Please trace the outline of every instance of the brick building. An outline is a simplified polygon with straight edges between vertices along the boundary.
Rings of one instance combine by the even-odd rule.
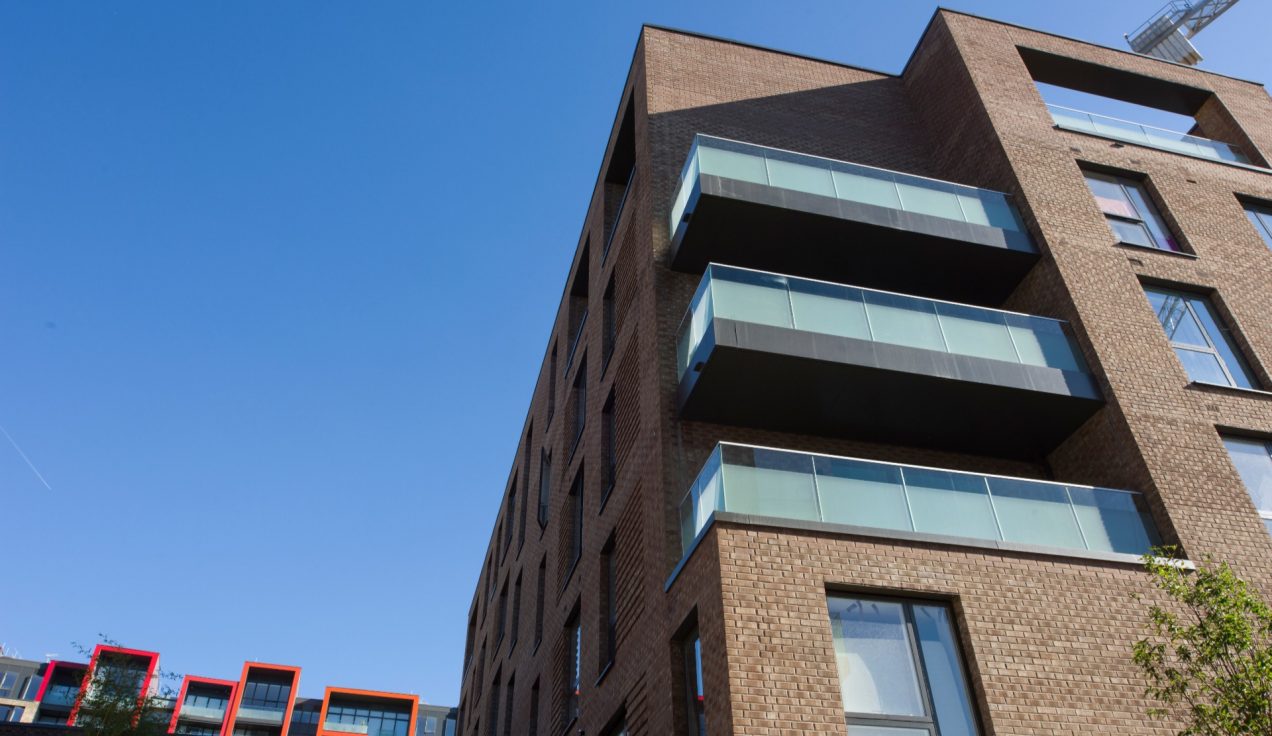
[[[901,74],[888,74],[663,28],[642,29],[470,611],[460,710],[462,735],[529,734],[973,734],[1174,733],[1149,716],[1129,646],[1144,631],[1144,608],[1130,594],[1152,592],[1137,559],[1157,542],[1179,545],[1184,557],[1220,556],[1261,586],[1272,586],[1272,458],[1272,169],[1272,99],[1255,83],[951,11],[937,10]],[[1040,89],[1060,87],[1192,118],[1186,132],[1172,132],[1046,104]]]

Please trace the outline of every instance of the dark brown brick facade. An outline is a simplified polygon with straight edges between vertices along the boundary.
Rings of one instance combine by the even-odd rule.
[[[1144,297],[1142,282],[1163,283],[1211,292],[1265,389],[1272,384],[1272,253],[1249,226],[1236,195],[1272,200],[1272,174],[1055,129],[1018,49],[1033,49],[1185,85],[1212,95],[1196,116],[1203,131],[1240,143],[1257,156],[1272,152],[1272,101],[1259,85],[962,14],[938,10],[902,75],[890,75],[658,28],[643,29],[568,284],[585,263],[589,317],[571,369],[563,371],[573,326],[567,287],[509,480],[518,479],[516,503],[503,502],[473,606],[474,625],[462,693],[463,735],[502,733],[507,693],[501,691],[497,732],[490,725],[491,680],[515,678],[512,733],[563,734],[568,620],[576,610],[583,622],[581,716],[570,732],[597,736],[623,712],[631,734],[686,734],[678,635],[696,624],[703,644],[707,715],[713,734],[847,734],[826,607],[827,590],[885,592],[950,602],[984,734],[1168,734],[1172,725],[1150,719],[1128,651],[1144,626],[1143,606],[1130,595],[1150,592],[1136,564],[724,522],[713,526],[667,586],[681,556],[676,507],[716,442],[726,441],[1129,489],[1145,493],[1162,534],[1195,559],[1208,554],[1228,560],[1266,590],[1272,590],[1272,544],[1220,442],[1219,428],[1272,437],[1272,397],[1190,385]],[[702,276],[669,269],[668,211],[691,140],[699,132],[999,190],[1012,194],[1042,257],[1007,301],[993,306],[1069,321],[1107,403],[1049,456],[1022,459],[958,453],[680,420],[676,407],[675,342],[687,305]],[[1191,256],[1116,245],[1082,178],[1079,164],[1143,175],[1156,202]],[[618,634],[615,661],[602,673],[601,553],[612,538],[617,561]],[[614,214],[621,188],[607,182],[630,108],[635,175],[605,257],[605,218]],[[568,562],[569,487],[580,471],[584,477],[583,553],[573,569]],[[523,579],[518,633],[497,641],[500,590]],[[613,395],[617,481],[602,507],[605,442],[601,410]],[[571,454],[574,373],[587,370],[586,428]],[[612,278],[617,339],[612,359],[603,360],[603,296]],[[536,523],[542,451],[552,459],[547,528]],[[541,644],[535,644],[537,574],[546,558]],[[501,524],[514,524],[529,503],[524,541],[515,533],[505,554]],[[558,376],[549,376],[555,344]]]

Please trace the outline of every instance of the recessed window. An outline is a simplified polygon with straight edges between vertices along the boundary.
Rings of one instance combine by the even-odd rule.
[[[508,597],[509,593],[506,580],[500,591],[498,606],[497,631],[496,643],[500,641],[505,637],[506,630],[508,607]]]
[[[549,508],[551,492],[551,477],[552,463],[550,454],[545,449],[541,454],[539,485],[538,523],[541,527],[546,526],[549,516]]]
[[[540,685],[537,679],[531,688],[530,703],[530,714],[528,728],[528,736],[537,736],[538,732]]]
[[[1267,246],[1272,249],[1272,207],[1265,205],[1246,203],[1244,209],[1249,219]]]
[[[502,555],[506,555],[511,546],[515,521],[515,513],[517,497],[517,480],[514,475],[509,491],[506,511],[503,526]]]
[[[431,736],[437,733],[438,720],[436,716],[428,716],[424,718],[422,733],[428,736]]]
[[[528,490],[532,452],[533,422],[527,430],[524,442],[522,458],[522,466],[520,471],[522,500],[518,534],[518,556],[524,543],[529,502]]]
[[[546,555],[541,561],[538,569],[535,611],[534,647],[537,648],[542,639],[544,614],[544,604],[546,584]]]
[[[704,688],[701,645],[698,631],[695,629],[683,639],[682,644],[689,736],[708,736],[708,731],[705,711]]]
[[[549,376],[548,395],[547,418],[549,423],[554,414],[556,402],[556,390],[558,366],[558,355],[556,342],[554,342],[550,351],[549,366]]]
[[[934,734],[938,736],[971,736],[979,734],[948,609],[942,605],[883,599],[829,596],[828,605],[843,702],[850,736],[875,736],[885,734]]]
[[[616,438],[615,395],[612,390],[603,408],[602,419],[602,454],[601,461],[602,489],[600,503],[603,508],[616,482],[617,451]]]
[[[503,736],[512,736],[513,730],[513,715],[515,684],[515,678],[510,676],[506,686],[505,701],[505,713],[503,731]]]
[[[1253,389],[1254,381],[1251,372],[1238,351],[1229,329],[1219,321],[1206,297],[1196,294],[1153,287],[1144,287],[1147,297],[1175,352],[1191,380],[1202,383]]]
[[[513,589],[511,625],[511,638],[510,649],[516,645],[519,635],[519,629],[520,613],[522,594],[522,575],[518,574]]]
[[[1090,189],[1118,242],[1138,246],[1177,252],[1183,250],[1170,232],[1140,183],[1130,179],[1086,171],[1084,175]]]
[[[570,555],[568,569],[572,571],[581,557],[583,544],[584,498],[583,479],[585,475],[581,466],[570,489],[569,498],[571,512],[569,522],[569,551]]]
[[[498,718],[500,698],[500,676],[498,672],[495,675],[491,685],[488,716],[488,736],[499,736],[498,731]]]
[[[571,446],[571,455],[581,439],[586,420],[587,388],[586,368],[587,368],[586,360],[582,360],[574,380],[572,394],[573,411],[571,415],[572,419]]]
[[[600,624],[603,637],[601,649],[600,668],[603,670],[614,662],[617,634],[617,560],[615,539],[612,535],[602,551],[600,563],[600,588],[599,592]]]
[[[1225,436],[1223,442],[1265,526],[1272,533],[1272,442],[1259,439]]]
[[[615,285],[614,277],[612,275],[603,296],[602,307],[603,322],[602,327],[602,364],[601,371],[604,372],[609,363],[615,348],[617,328],[614,297]]]

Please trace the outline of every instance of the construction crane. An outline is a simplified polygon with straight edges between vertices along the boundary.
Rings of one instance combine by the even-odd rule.
[[[1200,62],[1203,58],[1189,40],[1237,3],[1239,0],[1172,0],[1150,19],[1133,32],[1125,36],[1130,46],[1135,52],[1191,66]]]

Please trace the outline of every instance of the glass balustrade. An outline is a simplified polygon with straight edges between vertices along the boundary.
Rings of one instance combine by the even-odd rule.
[[[679,371],[682,378],[713,319],[720,318],[1006,362],[1080,372],[1088,370],[1063,321],[739,268],[710,264],[682,324],[678,343]]]
[[[1215,160],[1249,165],[1250,161],[1237,146],[1220,141],[1141,124],[1052,104],[1048,105],[1054,124],[1063,129],[1086,133],[1179,153]]]
[[[1145,554],[1160,541],[1141,494],[1134,492],[1023,479],[721,443],[716,447],[680,506],[681,540],[685,553],[715,511],[784,519],[837,524],[1102,553]]]
[[[269,707],[241,705],[236,713],[236,719],[241,720],[249,720],[255,722],[276,725],[281,725],[283,721],[285,713],[285,707]]]
[[[700,175],[708,175],[834,198],[841,200],[1012,231],[1024,231],[1014,208],[1004,193],[862,165],[698,134],[690,151],[671,210],[670,233],[677,231]]]
[[[181,706],[180,713],[180,717],[220,721],[224,714],[225,710],[224,706],[217,708],[199,705],[190,705],[186,704]]]

